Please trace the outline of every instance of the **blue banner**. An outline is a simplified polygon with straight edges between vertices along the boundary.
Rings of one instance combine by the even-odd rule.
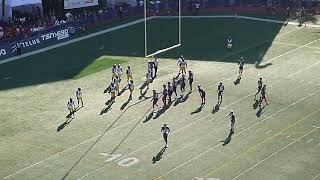
[[[30,52],[35,50],[53,45],[68,40],[72,37],[74,27],[70,26],[60,26],[62,27],[58,27],[53,30],[47,32],[43,32],[37,35],[27,38],[5,44],[0,46],[0,61],[17,55],[17,45],[20,44],[22,53],[25,53]]]

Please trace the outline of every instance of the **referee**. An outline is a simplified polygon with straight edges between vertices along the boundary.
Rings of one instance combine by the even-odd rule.
[[[169,126],[168,128],[166,124],[165,123],[161,129],[162,134],[163,132],[163,137],[166,144],[165,148],[168,148],[168,137],[170,130]]]
[[[235,120],[236,118],[233,110],[231,110],[230,113],[229,113],[226,115],[230,117],[231,124],[230,133],[232,133],[233,135],[234,131]]]

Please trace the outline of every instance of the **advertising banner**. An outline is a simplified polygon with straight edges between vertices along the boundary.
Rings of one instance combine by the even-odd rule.
[[[64,0],[64,9],[69,9],[80,8],[84,7],[95,6],[99,4],[98,1],[99,0]]]
[[[29,38],[21,39],[23,40],[13,42],[0,46],[0,61],[4,59],[12,57],[17,55],[17,45],[20,44],[22,49],[22,53],[25,53],[53,45],[70,39],[71,37],[70,29],[73,29],[70,27],[63,27],[47,32]]]

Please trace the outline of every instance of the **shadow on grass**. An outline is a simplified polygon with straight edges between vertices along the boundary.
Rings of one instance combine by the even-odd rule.
[[[263,111],[266,106],[261,107],[261,105],[258,106],[259,108],[256,114],[257,117],[259,117],[266,111]]]
[[[143,23],[120,30],[115,31],[95,37],[44,52],[12,62],[0,65],[0,90],[3,90],[52,82],[81,77],[79,74],[91,74],[109,68],[114,64],[120,64],[124,62],[123,60],[110,58],[102,59],[106,56],[115,56],[144,57],[144,38]],[[198,60],[227,62],[236,63],[239,56],[243,56],[248,64],[255,64],[257,68],[267,68],[272,63],[263,64],[262,60],[278,33],[283,28],[282,24],[271,23],[235,18],[208,18],[204,19],[186,19],[184,22],[184,35],[185,33],[184,45],[172,51],[169,51],[159,55],[159,58],[177,58],[182,54],[189,59]],[[154,28],[149,31],[149,36],[153,38],[149,48],[150,52],[154,52],[159,49],[166,48],[175,43],[176,37],[176,19],[154,19],[149,22]],[[227,37],[231,34],[235,42],[233,51],[231,55],[225,55],[225,44]],[[316,19],[309,18],[308,21],[316,21]],[[99,66],[102,61],[104,66]],[[216,24],[219,24],[219,28],[216,28]],[[163,43],[163,39],[169,40]],[[211,43],[214,38],[215,43]],[[214,53],[211,49],[215,49]]]
[[[202,110],[204,106],[204,104],[201,104],[196,110],[190,113],[192,115],[193,114],[200,113]]]
[[[213,107],[212,114],[213,114],[217,113],[220,109],[221,102],[217,102],[217,104]]]
[[[230,132],[226,139],[220,142],[223,142],[223,146],[225,146],[231,142],[232,136],[234,133],[232,132]]]
[[[94,147],[105,135],[108,131],[112,129],[112,128],[115,124],[115,123],[119,121],[119,120],[129,108],[134,106],[152,97],[147,97],[143,100],[142,100],[130,105],[111,123],[97,139],[97,140],[92,143],[91,145],[80,157],[73,165],[65,174],[61,179],[63,180],[66,179],[73,170],[86,156]],[[117,149],[124,141],[136,127],[141,121],[144,117],[146,115],[143,115],[135,125],[129,132],[120,142],[114,149],[112,152],[115,152]],[[150,109],[148,109],[147,113]]]
[[[72,122],[73,118],[68,118],[66,121],[57,128],[57,132],[59,132],[64,129],[67,125],[70,125],[68,124]]]
[[[166,149],[166,147],[163,147],[158,153],[156,156],[152,158],[152,163],[154,164],[162,159],[162,155],[163,155]]]

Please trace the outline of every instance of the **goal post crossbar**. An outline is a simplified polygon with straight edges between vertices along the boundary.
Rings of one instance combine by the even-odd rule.
[[[165,52],[178,47],[182,45],[180,44],[176,44],[178,45],[174,45],[170,47],[164,49],[158,50],[155,52],[151,54],[144,56],[147,58],[149,58],[161,53]]]

